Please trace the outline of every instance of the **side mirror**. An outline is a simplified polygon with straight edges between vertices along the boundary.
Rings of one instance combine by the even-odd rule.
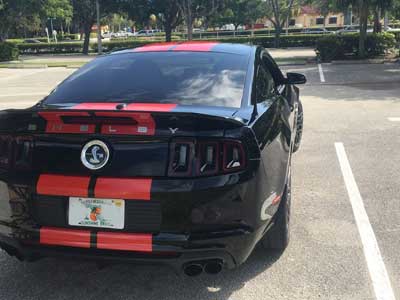
[[[289,84],[305,84],[307,81],[306,77],[302,74],[296,73],[287,73],[286,83]]]

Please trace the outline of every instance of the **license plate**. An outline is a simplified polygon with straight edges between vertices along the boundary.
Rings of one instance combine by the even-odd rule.
[[[69,201],[68,224],[74,226],[79,226],[103,228],[124,229],[125,201],[121,199],[104,199],[92,198],[70,197]]]

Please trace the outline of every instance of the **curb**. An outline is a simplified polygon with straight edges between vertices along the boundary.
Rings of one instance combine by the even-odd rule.
[[[51,65],[45,64],[11,64],[13,63],[7,64],[1,64],[0,62],[0,68],[17,69],[38,69],[55,68],[57,67],[62,68],[66,68],[75,69],[79,68],[84,65],[80,64],[72,64],[74,63],[68,64],[62,64],[64,63],[56,64],[49,64]]]
[[[32,65],[28,64],[0,64],[0,68],[18,69],[43,69],[48,68],[48,65],[46,64],[36,64]]]
[[[331,61],[331,64],[343,65],[346,64],[375,64],[394,63],[399,62],[399,59],[367,59],[363,60],[335,60]]]

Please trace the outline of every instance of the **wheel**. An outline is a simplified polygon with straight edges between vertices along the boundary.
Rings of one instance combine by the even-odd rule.
[[[280,205],[276,213],[274,223],[261,240],[262,246],[266,249],[275,249],[284,250],[288,246],[290,235],[289,225],[290,221],[291,192],[291,173],[289,168],[289,171],[287,181]]]
[[[294,143],[293,148],[293,152],[297,152],[300,147],[302,135],[303,127],[303,107],[301,102],[299,101],[297,118],[296,129],[296,134]]]

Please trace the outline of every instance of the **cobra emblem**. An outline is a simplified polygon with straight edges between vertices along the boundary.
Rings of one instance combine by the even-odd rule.
[[[94,146],[91,151],[92,155],[92,156],[89,160],[91,163],[96,164],[100,163],[100,160],[98,159],[98,155],[97,153],[100,148],[98,147],[100,146]],[[103,156],[102,154],[101,157]]]

